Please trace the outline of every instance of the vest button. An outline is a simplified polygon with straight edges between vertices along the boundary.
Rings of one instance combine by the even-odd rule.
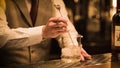
[[[34,53],[35,51],[36,50],[31,50],[31,53]]]

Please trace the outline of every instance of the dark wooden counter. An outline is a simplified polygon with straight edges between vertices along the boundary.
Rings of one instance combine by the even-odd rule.
[[[40,62],[36,64],[32,64],[24,65],[25,64],[21,65],[18,65],[16,64],[4,67],[3,68],[120,68],[120,63],[118,62],[114,63],[116,62],[111,62],[111,54],[109,53],[105,53],[107,54],[100,54],[91,56],[94,58],[91,60],[87,60],[83,62],[69,63],[64,63],[60,60],[59,59],[57,60],[43,61]],[[3,67],[0,67],[1,68]]]

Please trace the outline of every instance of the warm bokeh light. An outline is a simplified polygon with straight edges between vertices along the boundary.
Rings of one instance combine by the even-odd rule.
[[[117,7],[117,0],[112,0],[112,5],[113,7]]]
[[[110,11],[110,19],[112,20],[113,15],[116,13],[117,1],[118,0],[112,0],[112,7]]]
[[[75,3],[78,3],[79,0],[74,0]]]

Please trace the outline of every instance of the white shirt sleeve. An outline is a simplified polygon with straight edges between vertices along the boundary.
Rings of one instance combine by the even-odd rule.
[[[32,45],[40,43],[41,40],[42,42],[42,27],[44,26],[40,26],[36,27],[28,28],[23,28],[11,29],[14,31],[20,33],[26,34],[26,35],[28,38],[28,45]]]
[[[42,40],[42,27],[44,26],[37,26],[39,27],[27,28],[19,28],[13,29],[5,28],[5,27],[0,29],[0,33],[1,31],[0,36],[0,41],[1,39],[0,43],[0,47],[4,46],[5,44],[5,47],[24,47],[29,46],[40,43]]]

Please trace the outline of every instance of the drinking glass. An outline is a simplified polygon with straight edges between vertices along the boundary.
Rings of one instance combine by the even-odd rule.
[[[76,35],[77,41],[78,44],[76,46],[73,42],[73,45],[66,46],[61,49],[62,53],[61,51],[61,60],[66,63],[69,63],[78,62],[82,59],[80,59],[81,49],[82,46],[81,41],[82,35],[78,35],[77,37]]]

